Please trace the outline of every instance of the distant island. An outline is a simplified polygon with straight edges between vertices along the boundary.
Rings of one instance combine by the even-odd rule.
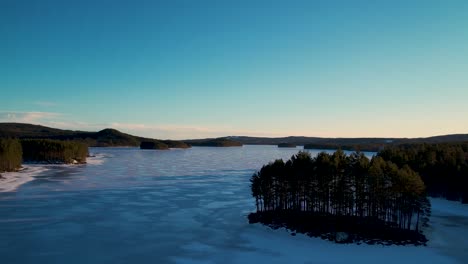
[[[183,149],[190,148],[191,146],[191,145],[187,143],[182,141],[172,140],[162,140],[161,142],[165,144],[170,148],[176,148]]]
[[[277,145],[279,146],[277,147],[282,148],[296,148],[296,144],[292,143],[281,143]]]
[[[192,146],[211,147],[240,147],[244,145],[241,142],[233,140],[226,138],[218,138],[214,139],[196,140],[187,140]]]
[[[422,138],[332,138],[310,137],[296,136],[271,138],[267,137],[232,136],[226,137],[226,138],[240,142],[245,145],[278,145],[284,143],[289,143],[298,146],[303,145],[305,149],[313,149],[334,150],[339,149],[353,151],[367,151],[376,152],[381,150],[388,146],[391,146],[405,144],[411,144],[428,143],[432,144],[443,143],[455,143],[468,142],[468,134],[455,134],[451,135],[446,135]]]

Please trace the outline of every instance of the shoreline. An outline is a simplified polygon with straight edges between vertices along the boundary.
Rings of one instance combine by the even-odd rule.
[[[102,155],[97,155],[92,157],[87,158],[87,162],[80,164],[64,164],[42,163],[26,163],[22,164],[22,168],[15,172],[6,172],[0,173],[0,193],[5,192],[10,192],[15,191],[18,187],[35,179],[35,177],[46,171],[50,170],[54,166],[63,166],[67,167],[87,165],[101,165],[105,162]]]
[[[0,192],[9,192],[14,191],[20,186],[35,179],[34,177],[48,170],[50,170],[42,164],[23,164],[21,170],[14,172],[8,172],[0,173],[2,177],[0,179]]]

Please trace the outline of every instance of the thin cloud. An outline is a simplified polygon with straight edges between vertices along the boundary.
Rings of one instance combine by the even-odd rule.
[[[59,113],[47,112],[39,112],[35,111],[31,112],[18,112],[10,111],[8,112],[0,112],[0,121],[5,122],[31,123],[39,123],[39,122],[58,118],[59,117],[63,115]]]
[[[179,139],[202,138],[229,136],[238,135],[261,136],[280,136],[280,134],[265,133],[239,130],[231,127],[221,126],[211,127],[213,126],[192,126],[170,125],[152,125],[128,123],[111,123],[110,127],[132,134],[155,138],[166,139]]]
[[[57,103],[48,101],[37,101],[32,104],[42,107],[52,107],[57,106]]]
[[[123,123],[110,123],[109,127],[117,129],[127,133],[148,137],[166,139],[168,138],[173,139],[194,138],[197,137],[217,137],[223,135],[228,135],[226,130],[225,132],[218,129],[214,129],[209,127],[195,126],[166,125],[149,125],[145,124]]]

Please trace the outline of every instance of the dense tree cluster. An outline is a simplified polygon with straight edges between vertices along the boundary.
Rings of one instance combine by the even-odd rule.
[[[198,141],[191,141],[190,144],[194,146],[198,146],[217,147],[237,147],[242,146],[244,145],[240,142],[233,140],[225,138],[219,138],[215,139],[206,140]]]
[[[427,188],[428,194],[432,196],[441,196],[453,200],[460,200],[465,203],[468,203],[468,143],[441,143],[439,144],[407,144],[387,147],[377,155],[400,166],[407,165],[420,174]]]
[[[290,143],[281,143],[277,145],[279,146],[277,147],[282,148],[296,148],[296,144]]]
[[[9,171],[15,171],[21,167],[22,159],[22,148],[20,142],[16,139],[0,139],[0,172]]]
[[[309,143],[304,145],[304,149],[312,149],[333,150],[340,149],[350,151],[363,151],[376,152],[382,150],[389,143],[357,143],[353,144],[347,143],[344,144],[340,143]]]
[[[251,190],[256,202],[257,214],[264,212],[282,215],[290,213],[296,215],[301,212],[318,216],[353,219],[368,223],[380,223],[387,227],[402,230],[418,230],[428,206],[424,184],[419,175],[408,166],[399,167],[393,163],[385,160],[381,157],[374,157],[370,160],[361,153],[354,153],[348,156],[343,151],[339,150],[333,154],[321,153],[316,157],[312,158],[308,152],[299,152],[286,162],[278,160],[262,167],[260,171],[256,172],[251,179]]]
[[[44,139],[26,139],[21,141],[23,152],[23,160],[29,162],[37,162],[60,163],[74,163],[75,161],[79,163],[85,163],[88,155],[88,145],[79,142],[69,141],[64,141]]]

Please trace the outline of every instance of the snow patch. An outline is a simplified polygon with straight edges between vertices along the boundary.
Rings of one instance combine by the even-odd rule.
[[[39,165],[23,165],[23,167],[20,171],[16,172],[11,172],[1,173],[2,177],[0,180],[0,192],[8,192],[16,190],[19,186],[33,180],[35,176],[36,176],[50,169],[45,166]]]
[[[91,165],[102,165],[105,161],[107,157],[103,154],[96,154],[86,158],[86,164]]]

